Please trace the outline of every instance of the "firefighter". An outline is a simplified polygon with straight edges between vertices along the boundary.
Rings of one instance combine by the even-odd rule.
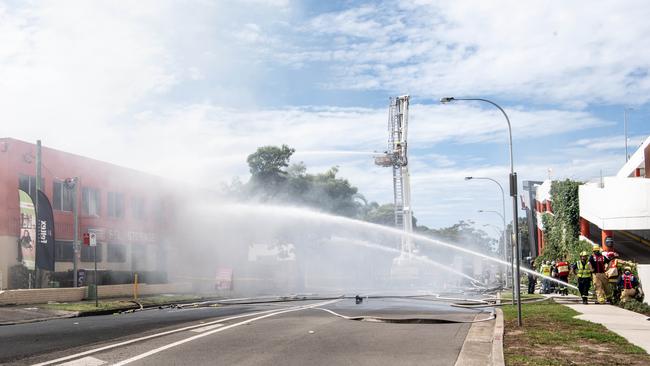
[[[610,259],[606,257],[601,253],[601,249],[599,245],[593,245],[592,254],[589,259],[592,269],[592,277],[596,293],[597,299],[596,303],[603,304],[606,302],[607,295],[608,281],[606,274],[606,269]]]
[[[533,273],[529,272],[527,275],[528,283],[528,294],[534,294],[536,284],[537,280],[537,276]],[[534,271],[534,261],[535,260],[531,259],[528,261],[529,267],[530,269]]]
[[[551,261],[550,265],[551,269],[551,277],[556,280],[557,276],[556,261]],[[557,285],[555,281],[549,281],[549,293],[555,293],[556,291]]]
[[[588,252],[583,250],[580,254],[580,258],[573,266],[573,270],[577,278],[579,291],[582,298],[583,305],[588,303],[589,290],[591,286],[592,276],[592,269],[591,264],[588,259]]]
[[[618,283],[622,273],[622,269],[625,262],[618,259],[619,255],[614,249],[614,241],[612,237],[607,237],[605,240],[609,250],[607,252],[603,252],[603,255],[609,259],[609,262],[606,271],[608,281],[607,298],[609,303],[614,304],[620,299],[620,291]]]
[[[550,261],[546,260],[547,261],[544,261],[540,268],[540,273],[545,276],[550,276],[551,274],[551,270]],[[542,283],[542,288],[541,292],[545,294],[548,294],[550,290],[550,285],[549,287],[550,280],[546,278],[543,278]]]
[[[624,269],[624,273],[619,280],[617,285],[621,290],[621,297],[620,299],[621,303],[624,303],[635,298],[637,294],[637,290],[639,285],[638,279],[631,273],[631,269],[628,265]]]
[[[568,289],[566,285],[568,282],[568,278],[570,271],[569,263],[559,258],[556,264],[557,278],[564,283],[559,285],[559,293],[564,296],[568,295]]]

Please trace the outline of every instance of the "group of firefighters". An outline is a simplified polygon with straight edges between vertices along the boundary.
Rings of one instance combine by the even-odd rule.
[[[597,304],[625,302],[635,298],[641,298],[643,293],[637,278],[633,273],[629,263],[619,259],[619,255],[613,249],[614,244],[612,238],[607,238],[606,243],[609,250],[605,252],[601,251],[600,245],[593,245],[591,255],[586,251],[580,252],[580,259],[574,263],[569,263],[562,258],[555,261],[544,261],[539,268],[539,272],[548,278],[543,278],[540,293],[547,293],[555,292],[565,295],[569,293],[566,285],[571,271],[575,274],[583,304],[588,304],[589,291],[593,282],[595,290]],[[536,279],[533,275],[528,277],[529,285],[528,292],[533,293],[535,289]],[[554,278],[561,282],[557,283],[549,278]]]

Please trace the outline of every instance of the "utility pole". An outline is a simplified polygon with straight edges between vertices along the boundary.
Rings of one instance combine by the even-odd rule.
[[[628,151],[627,132],[627,108],[624,108],[624,130],[625,148],[625,160],[627,163],[628,159]]]
[[[73,285],[75,288],[78,287],[78,260],[79,244],[78,235],[79,231],[78,210],[78,201],[77,196],[79,181],[78,176],[73,178],[69,178],[65,181],[67,189],[73,189],[73,214],[74,220],[73,231],[74,229],[73,238]]]

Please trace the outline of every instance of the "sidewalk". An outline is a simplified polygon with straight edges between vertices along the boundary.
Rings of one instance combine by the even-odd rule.
[[[186,295],[160,295],[156,296],[141,297],[136,302],[131,298],[121,298],[99,299],[99,308],[96,308],[94,300],[89,300],[67,303],[61,303],[53,302],[46,304],[13,305],[7,306],[0,306],[0,326],[34,322],[56,319],[82,316],[103,315],[127,311],[141,310],[141,309],[179,304],[193,303],[199,301],[209,300],[203,297]]]
[[[589,305],[583,305],[579,297],[572,295],[567,296],[551,295],[544,295],[545,297],[554,299],[557,303],[562,304],[582,314],[575,318],[601,324],[611,331],[625,338],[631,343],[644,349],[650,355],[650,321],[647,316],[611,305],[598,305],[590,303]]]
[[[78,312],[72,312],[60,310],[45,309],[41,308],[37,305],[24,305],[22,306],[6,306],[0,307],[0,325],[6,325],[26,323],[61,318],[72,317],[76,316]]]

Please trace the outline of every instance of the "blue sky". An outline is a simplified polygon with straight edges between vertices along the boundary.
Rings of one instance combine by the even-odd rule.
[[[506,183],[508,170],[507,139],[504,119],[488,105],[468,103],[441,106],[436,101],[443,96],[487,97],[504,106],[512,119],[516,169],[521,180],[541,180],[548,176],[586,180],[615,173],[624,161],[623,109],[630,106],[629,132],[631,150],[650,134],[650,76],[650,6],[647,2],[583,1],[551,5],[541,1],[428,1],[394,2],[248,0],[240,1],[140,1],[131,3],[70,1],[0,2],[0,105],[3,135],[33,141],[40,138],[45,145],[178,179],[218,183],[237,177],[247,179],[246,155],[261,145],[287,143],[297,149],[296,161],[305,161],[310,171],[321,171],[334,165],[371,200],[389,203],[391,196],[390,171],[372,165],[370,156],[354,153],[385,150],[388,97],[411,94],[410,143],[414,209],[421,223],[437,228],[465,219],[497,224],[498,220],[475,213],[477,209],[500,209],[496,187],[487,182],[464,182],[465,175],[488,176]]]

